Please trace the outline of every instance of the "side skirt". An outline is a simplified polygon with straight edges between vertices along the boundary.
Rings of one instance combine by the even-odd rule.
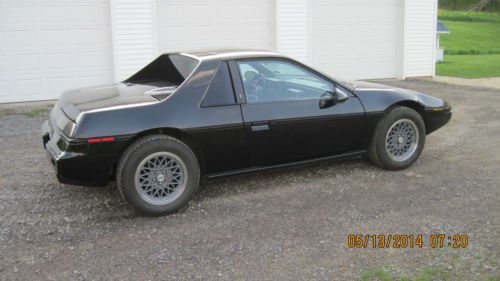
[[[318,158],[287,163],[268,166],[247,168],[245,169],[235,170],[226,172],[209,174],[206,176],[208,180],[213,179],[230,176],[240,175],[245,174],[263,171],[267,171],[272,170],[289,168],[299,166],[310,165],[325,162],[336,161],[350,159],[355,159],[360,158],[366,154],[368,150],[357,150],[359,151],[354,151],[337,155]]]

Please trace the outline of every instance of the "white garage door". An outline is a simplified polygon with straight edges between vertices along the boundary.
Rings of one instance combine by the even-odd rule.
[[[0,102],[10,102],[55,99],[64,89],[96,84],[107,83],[113,81],[112,52],[108,0],[73,0],[59,1],[0,0]]]
[[[401,23],[403,11],[399,0],[380,0],[376,1],[356,0],[313,0],[312,17],[312,64],[330,75],[350,79],[373,78],[384,78],[397,77],[400,71],[398,63],[401,59],[401,47],[403,28]]]
[[[178,50],[216,49],[231,48],[274,49],[275,27],[274,23],[275,7],[274,1],[265,0],[158,0],[157,5],[158,39],[159,52]]]

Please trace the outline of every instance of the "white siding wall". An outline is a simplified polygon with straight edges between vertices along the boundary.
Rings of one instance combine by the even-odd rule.
[[[403,66],[403,77],[430,76],[435,75],[435,58],[436,36],[437,6],[437,0],[405,0],[404,9],[405,13],[404,24],[404,39],[403,43],[404,53],[402,62]]]
[[[108,83],[113,80],[112,50],[108,0],[40,0],[0,0],[0,103],[56,99],[65,89]]]
[[[155,0],[144,0],[140,1],[134,0],[111,0],[111,8],[112,28],[114,59],[115,81],[121,81],[127,78],[143,67],[156,56],[156,45]]]
[[[311,0],[276,0],[276,33],[277,51],[285,54],[305,63],[310,62],[310,31],[310,8]]]

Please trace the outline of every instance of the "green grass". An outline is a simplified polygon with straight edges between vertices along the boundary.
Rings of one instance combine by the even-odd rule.
[[[376,267],[368,270],[362,273],[360,279],[362,281],[423,281],[447,281],[452,280],[452,276],[450,272],[440,267],[431,267],[425,268],[421,271],[416,274],[413,274],[409,276],[404,275],[399,277],[392,275],[387,267]],[[500,281],[500,276],[492,276],[480,280],[489,281]]]
[[[17,113],[11,108],[3,108],[1,109],[0,110],[0,117],[6,116],[9,115]]]
[[[500,14],[498,13],[479,12],[463,11],[458,11],[442,10],[442,9],[438,11],[438,16],[440,20],[452,21],[473,22],[500,22]]]
[[[468,22],[442,21],[447,25],[451,32],[448,34],[441,35],[440,43],[445,49],[445,54],[457,55],[478,54],[500,54],[500,22]]]
[[[500,22],[473,22],[451,21],[442,21],[447,25],[450,30],[450,34],[442,34],[440,37],[440,44],[445,50],[445,54],[457,55],[478,54],[500,54]]]
[[[437,63],[436,68],[436,72],[438,75],[447,76],[467,78],[475,78],[496,77],[500,76],[500,54],[496,54],[494,55],[445,55],[444,62]]]
[[[49,111],[49,108],[43,107],[39,108],[35,108],[30,111],[24,114],[31,118],[37,118],[46,116]]]
[[[393,279],[392,275],[383,267],[377,267],[364,272],[361,276],[361,281],[370,281],[374,280],[385,281],[392,281]]]
[[[437,64],[436,74],[439,75],[469,78],[476,78],[500,76],[500,13],[487,13],[455,11],[439,10],[439,18],[447,25],[450,30],[450,34],[442,34],[440,37],[440,44],[445,50],[445,61]]]
[[[376,267],[364,272],[361,276],[360,281],[393,281],[397,280],[404,281],[431,281],[436,280],[445,281],[450,280],[450,274],[444,270],[440,268],[425,268],[424,270],[413,276],[402,276],[398,278],[394,277],[385,267]]]
[[[15,108],[0,108],[0,117],[6,116],[9,115],[18,114],[27,116],[31,118],[37,118],[46,117],[51,109],[48,107],[38,107],[30,109],[31,108],[17,108],[13,107]]]

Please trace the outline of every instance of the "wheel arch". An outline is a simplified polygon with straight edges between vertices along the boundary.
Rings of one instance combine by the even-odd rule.
[[[415,101],[411,100],[402,100],[404,101],[400,101],[390,106],[386,111],[386,113],[387,113],[395,107],[398,106],[402,106],[410,108],[416,111],[422,118],[423,119],[426,130],[427,130],[427,119],[425,111],[423,105]]]
[[[187,134],[179,129],[166,127],[164,128],[157,128],[145,130],[138,133],[131,138],[128,142],[124,150],[119,154],[121,155],[126,148],[139,139],[146,136],[153,135],[167,135],[178,139],[184,143],[192,150],[196,157],[198,161],[200,168],[200,175],[202,176],[206,174],[205,171],[206,171],[204,155],[200,145],[196,142]]]

